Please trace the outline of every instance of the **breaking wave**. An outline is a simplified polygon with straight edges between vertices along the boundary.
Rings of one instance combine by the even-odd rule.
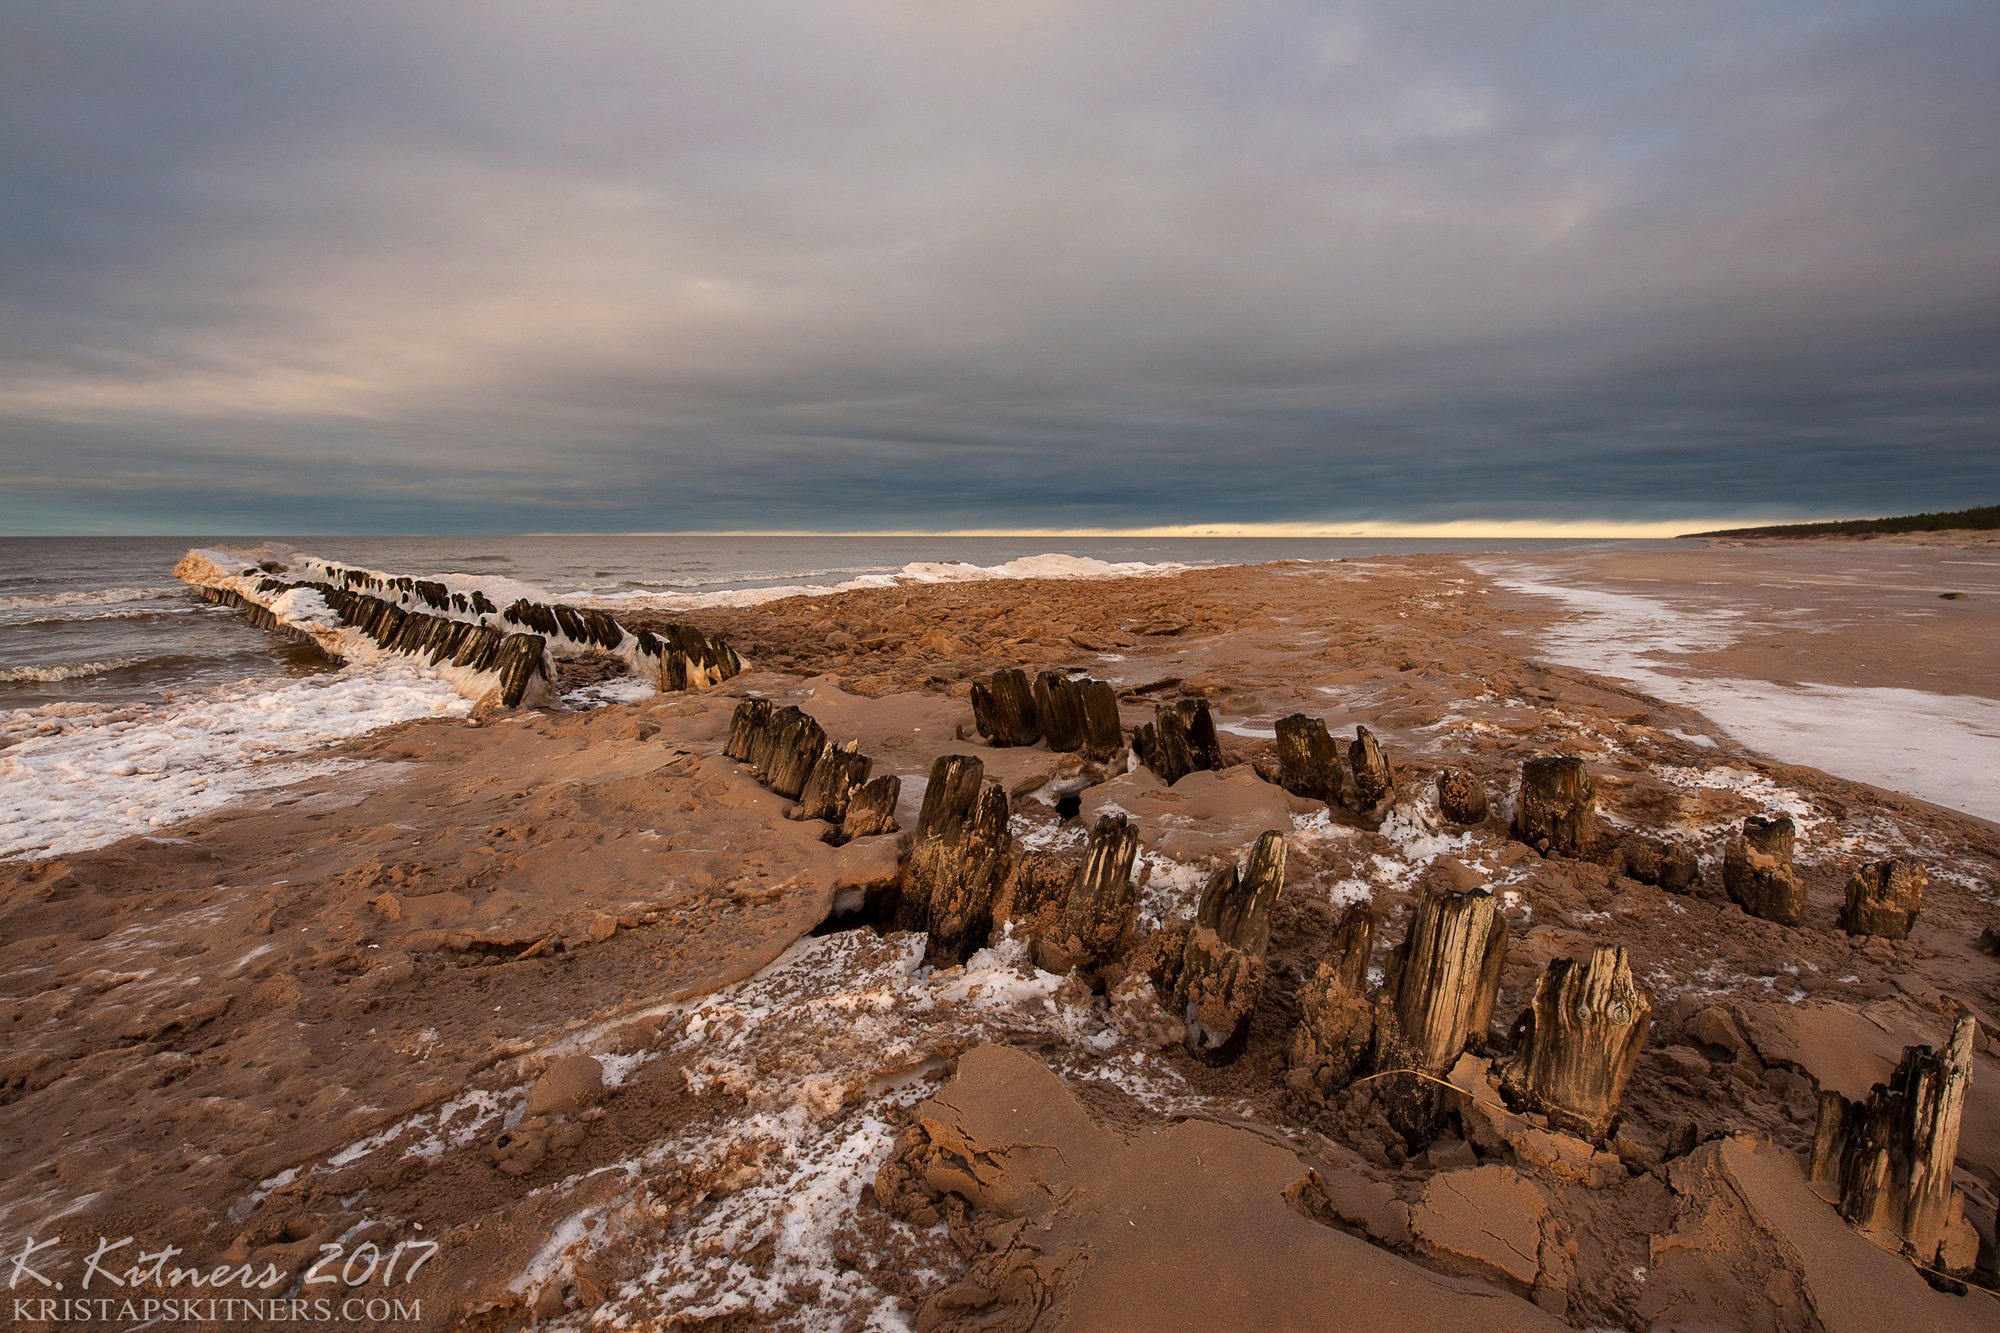
[[[12,684],[36,682],[49,683],[90,678],[137,665],[148,660],[142,657],[126,657],[103,661],[87,661],[42,665],[32,665],[0,669],[0,684]]]
[[[185,597],[186,589],[178,585],[80,590],[0,596],[0,611],[51,607],[112,605],[127,602]]]
[[[793,584],[694,594],[668,594],[636,593],[591,599],[684,608],[752,606],[794,596],[817,596],[907,584],[930,584],[1016,579],[1089,579],[1169,575],[1190,567],[1176,562],[1113,562],[1059,553],[1044,553],[986,566],[963,562],[911,562],[892,572],[866,574],[833,584]]]

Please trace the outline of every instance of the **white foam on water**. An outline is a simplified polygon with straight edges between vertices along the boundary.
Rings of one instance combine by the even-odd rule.
[[[87,678],[116,671],[146,661],[143,657],[130,656],[102,661],[84,661],[0,669],[0,684],[13,684],[29,682],[44,682],[48,683]]]
[[[102,621],[152,619],[196,613],[204,608],[199,603],[182,605],[156,605],[92,611],[69,611],[60,609],[44,614],[17,615],[0,619],[0,625],[11,627],[46,625],[72,625]]]
[[[2000,699],[1886,687],[1861,687],[1691,675],[1676,669],[1675,657],[1727,648],[1735,639],[1740,612],[1727,609],[1689,610],[1652,598],[1561,585],[1550,576],[1496,565],[1481,567],[1501,587],[1558,601],[1574,615],[1544,634],[1538,657],[1630,682],[1664,701],[1697,709],[1739,741],[1769,755],[1914,796],[1991,820],[2000,820]]]
[[[97,847],[236,804],[304,779],[356,766],[353,760],[296,757],[386,725],[422,718],[465,716],[473,706],[435,673],[396,663],[277,683],[252,682],[171,697],[161,704],[106,707],[68,703],[0,715],[0,858],[60,855]]]
[[[1163,576],[1185,571],[1189,566],[1174,562],[1112,562],[1058,553],[1044,553],[986,566],[962,562],[912,562],[891,573],[867,574],[832,584],[792,584],[706,593],[631,593],[589,600],[674,609],[753,606],[794,596],[817,596],[909,584],[961,583],[995,580],[1046,579],[1068,580]]]
[[[177,585],[168,585],[67,591],[0,596],[0,611],[72,606],[105,606],[137,601],[176,598],[184,595],[185,589]]]

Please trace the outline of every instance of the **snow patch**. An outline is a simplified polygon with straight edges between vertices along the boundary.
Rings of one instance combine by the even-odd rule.
[[[1660,699],[1699,710],[1741,742],[1774,756],[1911,795],[1990,820],[2000,820],[2000,699],[1883,687],[1836,686],[1682,674],[1674,659],[1725,648],[1735,641],[1740,612],[1726,608],[1682,609],[1660,600],[1560,584],[1551,576],[1490,564],[1479,567],[1500,587],[1557,601],[1574,613],[1570,621],[1547,630],[1540,657],[1629,682]]]
[[[353,760],[291,757],[394,723],[429,717],[463,717],[473,706],[434,673],[395,663],[289,681],[275,687],[252,682],[169,698],[162,704],[112,707],[60,704],[0,716],[0,858],[68,854],[158,829],[306,779],[356,767]]]

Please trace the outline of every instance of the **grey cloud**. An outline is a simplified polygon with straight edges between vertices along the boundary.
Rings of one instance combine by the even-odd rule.
[[[0,478],[0,529],[160,526],[363,529],[977,526],[1530,517],[1615,519],[1932,507],[2000,493],[2000,149],[2000,12],[1982,3],[1341,5],[1173,0],[966,7],[855,0],[827,5],[75,4],[0,3]]]

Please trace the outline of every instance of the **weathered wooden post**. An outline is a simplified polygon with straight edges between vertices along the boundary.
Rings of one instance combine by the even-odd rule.
[[[898,924],[929,932],[929,957],[961,963],[986,943],[990,931],[994,898],[1006,871],[1010,845],[1007,795],[997,782],[985,781],[982,761],[966,755],[942,755],[934,762],[920,812],[914,845],[905,870]]]
[[[1043,671],[1037,676],[1034,687],[1035,704],[1041,716],[1046,741],[1052,749],[1063,753],[1080,752],[1091,759],[1107,759],[1125,746],[1115,690],[1108,682],[1089,678],[1074,679],[1061,671]]]
[[[1890,939],[1905,939],[1921,911],[1928,877],[1925,868],[1905,859],[1889,859],[1870,863],[1857,868],[1849,882],[1839,924],[1847,934],[1872,935]]]
[[[502,640],[494,666],[498,679],[497,687],[501,703],[509,708],[517,706],[530,696],[538,682],[546,681],[545,640],[539,635],[509,634]]]
[[[1484,822],[1488,816],[1490,807],[1487,793],[1477,778],[1468,771],[1458,768],[1447,768],[1439,772],[1436,783],[1440,814],[1449,823],[1460,826],[1474,825]]]
[[[1634,879],[1680,895],[1691,892],[1699,876],[1699,860],[1692,849],[1676,842],[1641,837],[1628,840],[1621,850],[1621,863],[1624,873]]]
[[[829,834],[828,840],[838,845],[860,838],[894,832],[896,828],[895,814],[900,797],[900,778],[895,775],[880,775],[872,778],[853,794],[838,830]]]
[[[873,761],[858,752],[858,743],[851,740],[845,748],[826,750],[806,780],[794,817],[800,819],[816,819],[839,823],[844,820],[854,795],[868,780]]]
[[[1417,901],[1407,935],[1389,958],[1388,988],[1396,1031],[1388,1035],[1395,1051],[1381,1050],[1384,1034],[1378,1030],[1378,1063],[1406,1062],[1433,1074],[1448,1068],[1468,1046],[1486,1040],[1506,951],[1506,922],[1489,890],[1458,892],[1432,890]]]
[[[788,705],[783,708],[775,708],[766,703],[761,723],[749,731],[748,747],[744,759],[755,777],[762,781],[771,761],[781,730],[799,725],[803,714],[796,706]],[[743,706],[739,705],[736,716],[743,716]]]
[[[1322,1097],[1345,1086],[1361,1071],[1372,1045],[1374,1008],[1366,996],[1367,972],[1373,946],[1375,918],[1365,902],[1350,905],[1337,925],[1324,958],[1299,994],[1301,1016],[1288,1048],[1287,1061]]]
[[[1131,878],[1139,843],[1138,829],[1123,815],[1102,815],[1098,819],[1090,837],[1085,857],[1069,881],[1065,902],[1054,927],[1053,938],[1041,941],[1037,953],[1047,970],[1059,972],[1100,967],[1109,960],[1136,917],[1137,894]]]
[[[1124,734],[1114,687],[1109,682],[1095,679],[1085,679],[1071,683],[1080,701],[1083,718],[1083,741],[1081,752],[1087,757],[1100,760],[1109,759],[1125,748]]]
[[[1355,739],[1350,743],[1348,750],[1349,763],[1352,771],[1355,809],[1366,816],[1380,814],[1394,793],[1393,772],[1379,744],[1366,726],[1357,726]]]
[[[1033,701],[1041,722],[1044,740],[1051,750],[1061,753],[1074,753],[1083,746],[1083,721],[1080,692],[1076,689],[1067,673],[1055,669],[1038,672],[1033,684]]]
[[[1194,698],[1156,706],[1155,722],[1143,725],[1135,731],[1133,746],[1141,761],[1169,786],[1193,771],[1219,770],[1223,766],[1219,743],[1206,699]]]
[[[823,729],[815,719],[794,706],[776,711],[767,730],[768,748],[760,747],[753,761],[764,784],[776,794],[791,799],[799,798],[812,771],[830,747]]]
[[[1225,866],[1211,878],[1197,907],[1197,925],[1214,930],[1228,945],[1261,955],[1268,945],[1271,914],[1282,888],[1287,852],[1281,832],[1269,831],[1259,836],[1240,875],[1235,865]]]
[[[1537,981],[1529,1006],[1516,1025],[1516,1052],[1503,1071],[1503,1090],[1519,1104],[1546,1115],[1553,1126],[1594,1140],[1609,1134],[1650,1024],[1650,999],[1634,982],[1624,948],[1596,947],[1587,961],[1555,959]]]
[[[1588,851],[1596,836],[1594,786],[1582,760],[1571,756],[1542,756],[1523,763],[1512,832],[1514,837],[1547,855],[1579,856]]]
[[[1909,1046],[1887,1085],[1876,1083],[1865,1102],[1850,1102],[1835,1092],[1823,1093],[1810,1166],[1812,1179],[1836,1191],[1841,1214],[1867,1234],[1901,1240],[1904,1251],[1918,1262],[1955,1274],[1969,1271],[1977,1258],[1978,1236],[1963,1215],[1963,1196],[1952,1181],[1964,1104],[1972,1074],[1977,1025],[1970,1015],[1960,1016],[1942,1053],[1928,1046]]]
[[[1017,668],[1004,668],[993,672],[989,684],[974,683],[970,690],[977,732],[996,747],[1029,746],[1041,739],[1042,729],[1034,691],[1025,673]]]
[[[1251,1017],[1261,991],[1265,968],[1263,955],[1269,939],[1271,913],[1282,888],[1286,851],[1282,835],[1274,830],[1260,836],[1241,874],[1232,864],[1215,874],[1202,897],[1195,925],[1183,952],[1178,989],[1190,1053],[1217,1065],[1238,1057],[1247,1043]]]
[[[1723,867],[1724,888],[1730,898],[1751,915],[1793,927],[1803,923],[1807,904],[1806,893],[1792,866],[1797,831],[1790,815],[1781,813],[1775,816],[1749,816],[1740,835],[1733,838],[1726,848]]]
[[[1342,804],[1344,783],[1340,749],[1322,720],[1297,712],[1276,722],[1276,735],[1279,765],[1279,784],[1287,791],[1308,799],[1324,801],[1330,808]]]

